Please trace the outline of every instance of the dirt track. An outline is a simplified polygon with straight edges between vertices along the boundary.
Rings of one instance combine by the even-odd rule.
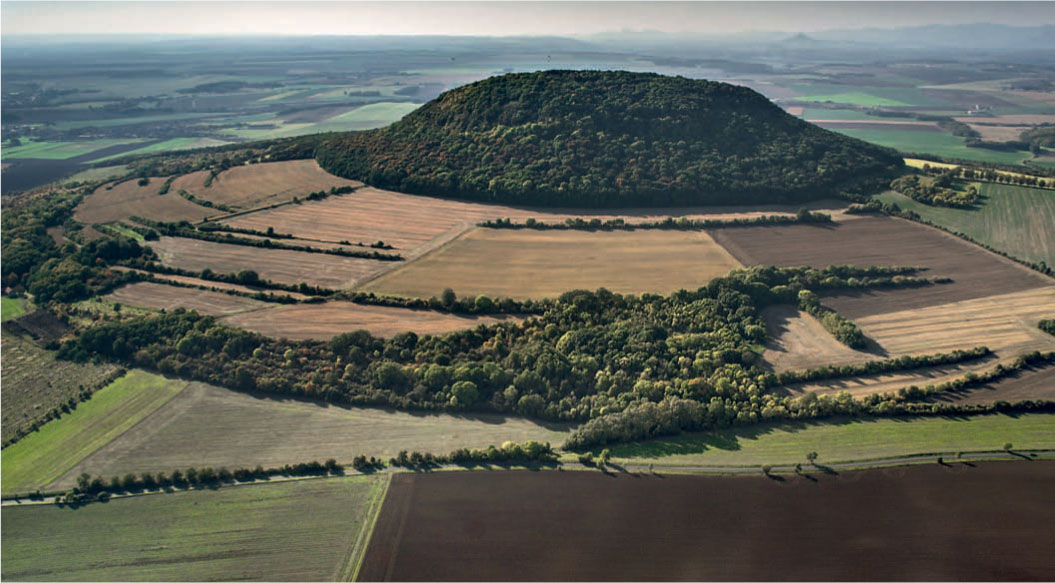
[[[359,580],[1042,580],[1055,574],[1055,533],[1050,526],[1055,518],[1050,485],[1055,477],[1055,462],[910,467],[774,480],[759,477],[642,476],[588,472],[497,472],[493,474],[459,472],[395,476],[360,572]]]

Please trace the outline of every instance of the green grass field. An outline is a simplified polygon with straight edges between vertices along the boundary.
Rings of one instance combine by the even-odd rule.
[[[72,142],[40,142],[25,140],[19,146],[13,147],[6,145],[2,147],[2,158],[29,158],[63,160],[90,153],[108,147],[116,145],[142,142],[142,139],[103,139],[99,140]]]
[[[967,147],[963,139],[948,133],[898,130],[846,129],[832,129],[838,132],[855,138],[907,152],[925,153],[960,159],[1011,164],[1018,164],[1031,157],[1028,152],[1009,152]]]
[[[836,120],[873,122],[880,121],[913,121],[915,118],[901,117],[881,117],[867,114],[863,111],[850,109],[836,109],[806,108],[802,117],[807,120]]]
[[[912,104],[894,99],[886,98],[864,92],[843,92],[826,95],[816,95],[801,97],[796,97],[796,101],[815,102],[828,102],[867,106],[908,106]]]
[[[4,321],[18,317],[24,314],[26,311],[27,300],[23,298],[12,298],[4,296],[0,298],[0,321]]]
[[[2,514],[2,578],[6,580],[159,581],[257,580],[262,581],[351,581],[385,491],[388,476],[357,476],[223,487],[214,491],[192,491],[117,499],[72,510],[49,505],[5,507]]]
[[[0,464],[3,470],[0,476],[0,488],[6,493],[24,492],[44,488],[86,457],[114,439],[169,401],[187,386],[186,382],[172,380],[142,371],[135,370],[100,390],[70,413],[45,425],[40,429],[0,452]]]
[[[1049,265],[1055,265],[1055,206],[1055,191],[982,182],[980,192],[986,197],[982,206],[975,210],[966,210],[931,206],[915,201],[895,192],[884,193],[877,198],[886,203],[895,203],[904,210],[914,211],[925,219],[956,232],[961,232],[980,242],[1018,258],[1034,262],[1043,261]]]
[[[1020,416],[992,415],[958,418],[870,419],[849,419],[825,422],[769,424],[717,432],[691,434],[612,447],[612,457],[617,461],[671,465],[751,466],[766,464],[791,464],[803,462],[806,452],[817,451],[822,463],[886,458],[912,454],[999,450],[1008,442],[1021,449],[1040,448],[1055,448],[1055,414],[1025,414]]]
[[[174,138],[167,140],[145,147],[92,161],[94,163],[102,162],[127,156],[158,153],[165,152],[225,145],[230,142],[209,138],[189,137],[187,138]]]
[[[116,165],[97,168],[90,168],[77,173],[65,178],[62,182],[67,184],[71,182],[80,182],[101,180],[111,178],[117,178],[124,175],[128,172],[128,167],[124,165]]]

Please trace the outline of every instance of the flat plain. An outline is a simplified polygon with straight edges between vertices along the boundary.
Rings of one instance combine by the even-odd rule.
[[[51,422],[0,452],[0,462],[3,466],[0,488],[9,493],[28,491],[44,488],[86,457],[124,433],[168,402],[187,386],[187,382],[175,381],[141,371],[133,370],[123,377],[96,392],[90,400],[81,404],[71,413]]]
[[[203,185],[209,175],[209,171],[198,171],[178,177],[172,184],[172,193],[182,189],[192,194],[197,198],[241,210],[289,201],[296,197],[302,197],[317,191],[329,191],[332,187],[359,186],[363,183],[337,177],[323,171],[313,159],[308,159],[237,166],[219,173],[207,187]]]
[[[345,464],[360,454],[389,458],[402,449],[445,454],[457,448],[499,445],[507,440],[522,441],[531,439],[560,444],[571,428],[567,425],[543,425],[526,419],[487,414],[454,415],[399,412],[391,410],[341,407],[317,402],[270,398],[232,391],[195,382],[142,423],[110,439],[75,467],[67,468],[53,486],[63,488],[72,486],[80,472],[109,477],[129,472],[160,471],[206,466],[236,468],[261,466],[270,467],[332,457]]]
[[[399,269],[387,273],[362,286],[365,290],[400,295],[427,297],[440,294],[447,286],[464,295],[486,294],[493,297],[532,298],[555,297],[568,290],[605,288],[620,293],[668,293],[681,289],[694,289],[740,265],[706,233],[697,231],[618,231],[612,232],[476,229],[422,258]]]
[[[1048,550],[1055,542],[1050,526],[1055,510],[1049,502],[1055,462],[980,464],[973,468],[932,466],[855,472],[845,475],[773,480],[762,477],[633,476],[616,472],[500,472],[484,474],[461,472],[394,476],[360,573],[361,581],[472,580],[905,580],[1044,579],[1055,567],[1055,562]],[[1016,483],[1015,496],[1004,496],[1008,482]],[[867,503],[862,503],[861,492],[869,492]]]
[[[49,505],[3,508],[2,575],[5,580],[159,581],[183,580],[349,581],[385,490],[386,476],[356,476],[247,485],[115,499],[106,504],[92,504],[75,510]]]
[[[306,339],[327,340],[338,334],[363,329],[378,337],[387,338],[403,332],[411,331],[421,335],[429,334],[436,335],[512,319],[507,316],[478,316],[453,314],[428,310],[415,310],[393,307],[364,305],[343,301],[330,301],[325,303],[288,305],[237,314],[225,318],[224,322],[272,337],[301,340]]]

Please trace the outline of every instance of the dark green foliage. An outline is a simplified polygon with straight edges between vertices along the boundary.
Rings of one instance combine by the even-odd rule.
[[[801,290],[798,295],[798,304],[801,309],[818,318],[823,327],[840,342],[854,349],[864,348],[867,344],[865,336],[857,325],[834,311],[822,306],[816,294],[808,290]]]
[[[921,179],[918,175],[909,175],[898,178],[891,183],[890,187],[908,197],[928,205],[958,208],[972,208],[980,201],[980,197],[974,186],[968,186],[963,190],[955,187],[955,177],[959,171],[955,169],[951,169],[930,180]]]
[[[404,467],[410,469],[428,469],[447,464],[454,464],[466,466],[496,464],[531,464],[535,463],[548,464],[555,463],[558,457],[550,444],[536,441],[528,441],[521,443],[509,441],[498,447],[492,445],[484,449],[471,449],[463,448],[455,450],[447,455],[435,455],[427,453],[401,451],[398,455],[388,460],[391,467]]]
[[[696,230],[775,225],[808,224],[831,224],[831,215],[801,209],[795,216],[772,215],[749,218],[727,219],[696,219],[668,217],[661,221],[627,223],[622,219],[610,219],[603,222],[599,219],[585,220],[581,218],[569,218],[563,223],[546,223],[529,218],[525,223],[514,223],[508,218],[491,220],[478,223],[480,227],[499,229],[565,230],[606,231],[620,230],[624,231],[645,230]]]
[[[315,151],[320,165],[331,173],[404,192],[498,202],[555,206],[608,207],[795,202],[833,195],[858,181],[890,174],[904,164],[896,152],[822,129],[790,115],[747,87],[652,74],[614,71],[548,71],[495,77],[448,91],[393,125],[378,130],[344,134],[324,141]]]
[[[1055,319],[1045,319],[1038,322],[1038,327],[1042,330],[1050,334],[1055,335]]]

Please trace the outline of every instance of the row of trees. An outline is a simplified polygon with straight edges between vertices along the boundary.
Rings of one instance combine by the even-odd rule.
[[[892,359],[882,360],[875,360],[857,364],[829,365],[803,370],[776,373],[776,383],[781,385],[860,376],[902,371],[961,363],[988,357],[993,353],[988,347],[982,346],[967,350],[956,350],[951,352],[917,356],[907,355]]]
[[[831,215],[800,209],[794,216],[782,215],[770,215],[748,218],[724,219],[690,219],[686,217],[668,217],[660,221],[635,222],[629,223],[621,218],[610,219],[603,221],[598,218],[588,220],[581,218],[568,218],[562,223],[547,223],[530,218],[523,223],[515,223],[509,218],[496,219],[477,223],[481,227],[501,229],[567,230],[606,231],[621,230],[625,231],[642,230],[695,230],[742,227],[799,224],[831,223]]]
[[[428,453],[402,451],[388,461],[390,466],[412,469],[428,469],[448,464],[467,465],[512,464],[553,463],[558,457],[551,444],[530,440],[523,443],[507,441],[500,448],[492,445],[484,449],[459,448],[446,455],[435,455]]]
[[[809,290],[801,290],[798,295],[798,304],[800,309],[818,318],[824,328],[840,342],[854,349],[864,348],[867,344],[867,340],[863,333],[857,325],[834,311],[821,305],[819,298],[815,293]]]

